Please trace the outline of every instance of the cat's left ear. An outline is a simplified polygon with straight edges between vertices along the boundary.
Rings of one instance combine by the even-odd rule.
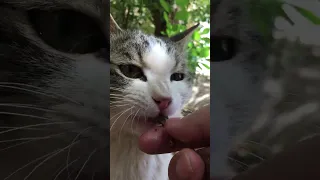
[[[199,23],[189,28],[183,32],[182,32],[171,37],[170,36],[171,41],[175,42],[178,46],[184,49],[187,45],[190,39],[190,38],[194,32],[199,26],[200,25]]]

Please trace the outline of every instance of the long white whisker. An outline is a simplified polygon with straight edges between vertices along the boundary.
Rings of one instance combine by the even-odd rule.
[[[24,126],[18,127],[3,131],[0,132],[0,134],[2,134],[13,131],[26,128],[33,127],[45,126],[52,125],[62,124],[75,123],[73,122],[54,122],[52,123],[47,123],[37,124]]]
[[[34,86],[27,84],[18,83],[4,82],[0,82],[0,87],[4,88],[8,88],[22,90],[24,91],[49,97],[54,98],[60,97],[61,98],[69,101],[70,102],[80,105],[82,105],[81,103],[74,100],[65,96],[58,94],[57,94],[53,92],[49,92],[50,94],[45,93],[45,91],[40,92],[20,87],[16,87],[18,85],[28,87],[34,88],[40,90],[42,90],[42,88]],[[17,85],[16,86],[12,86],[15,85]],[[47,89],[46,91],[48,92]]]
[[[80,140],[79,141],[72,143],[69,145],[59,150],[53,154],[43,160],[43,161],[33,168],[33,170],[23,179],[25,180],[29,178],[27,177],[30,177],[34,171],[44,163],[55,156],[62,152],[68,148],[79,142]]]
[[[60,174],[74,163],[78,161],[80,158],[79,156],[78,158],[74,160],[69,163],[62,169],[58,172],[54,179],[55,180],[59,177]]]
[[[51,138],[55,136],[61,136],[63,134],[67,134],[65,133],[57,133],[59,134],[54,134],[42,137],[31,137],[19,138],[15,139],[5,140],[0,141],[0,143],[13,142],[17,141],[30,140],[38,140]]]
[[[60,148],[58,149],[53,151],[42,156],[35,159],[21,167],[17,169],[9,175],[3,179],[6,180],[8,179],[16,173],[23,169],[31,164],[44,158],[56,153],[57,152],[58,152],[62,149]]]
[[[71,143],[77,142],[76,141],[80,135],[92,128],[93,127],[89,127],[85,129],[77,134]],[[66,158],[67,171],[70,176],[69,167],[68,169],[69,165],[68,167],[70,155],[72,145],[68,150],[67,159]]]
[[[110,129],[110,131],[111,131],[113,127],[119,118],[125,113],[133,108],[134,107],[132,107],[128,109],[123,111],[113,123]],[[112,119],[111,117],[110,120]]]
[[[90,159],[94,154],[94,153],[98,150],[96,149],[92,151],[83,165],[79,171],[75,179],[75,180],[79,179],[78,178],[85,166],[87,164]]]
[[[11,148],[19,146],[25,144],[35,141],[43,139],[47,139],[52,138],[56,136],[60,136],[64,134],[67,134],[65,133],[61,133],[54,135],[46,136],[42,138],[29,140],[24,142],[18,143],[8,147],[1,149],[0,148],[0,152]]]
[[[0,103],[0,106],[11,107],[23,108],[42,111],[48,112],[52,112],[56,113],[58,112],[50,109],[41,108],[33,105],[27,104],[23,104],[7,103]]]

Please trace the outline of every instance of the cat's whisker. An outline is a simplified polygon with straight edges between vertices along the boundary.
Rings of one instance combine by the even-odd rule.
[[[85,166],[94,154],[96,153],[97,149],[96,149],[92,151],[85,162],[84,163],[80,170],[79,171],[75,179],[73,180],[77,180],[83,170]]]
[[[58,98],[58,97],[68,101],[74,103],[78,105],[82,105],[83,104],[72,99],[62,95],[52,92],[48,92],[48,90],[45,90],[39,87],[27,84],[20,83],[4,82],[0,82],[0,88],[8,88],[20,90],[32,93],[39,95],[41,95],[53,98]],[[29,89],[23,88],[24,87],[19,87],[17,86],[21,86],[33,88],[39,90],[43,90],[41,92]]]
[[[2,134],[13,131],[20,130],[25,128],[34,127],[44,126],[53,125],[64,124],[73,123],[75,122],[54,122],[52,123],[45,123],[35,124],[31,125],[23,126],[18,127],[3,131],[0,132],[0,134]]]
[[[245,163],[235,159],[231,157],[228,157],[229,160],[230,158],[230,160],[235,162],[241,165],[246,167],[247,168],[250,166]]]
[[[121,140],[120,142],[121,137],[120,139],[121,136],[121,133],[123,128],[131,115],[133,114],[132,109],[135,107],[133,106],[132,106],[130,114],[127,116],[125,120],[120,129],[119,134],[119,139],[118,139],[120,144]]]
[[[34,110],[36,110],[48,112],[56,113],[58,112],[50,109],[42,108],[32,105],[26,104],[6,103],[0,103],[0,106],[9,107],[24,108]]]
[[[92,127],[88,127],[78,133],[72,141],[71,144],[77,141],[77,140],[80,136],[81,135],[93,127],[91,126]],[[67,171],[70,176],[69,168],[68,167],[69,167],[68,163],[69,165],[69,161],[71,152],[71,147],[73,146],[70,146],[68,150],[66,161],[67,166]]]
[[[93,172],[92,175],[91,180],[95,180],[94,179],[96,172]]]
[[[74,142],[67,146],[63,148],[62,148],[48,157],[46,158],[31,170],[31,172],[23,179],[26,180],[32,175],[32,173],[36,171],[37,169],[38,168],[47,161],[59,154],[68,148],[72,147],[74,145],[79,142],[81,141],[79,140],[75,142]]]
[[[61,173],[69,167],[74,163],[78,161],[80,158],[79,156],[78,158],[72,161],[66,165],[63,165],[63,167],[55,176],[53,180],[55,180],[59,177]]]
[[[140,107],[135,114],[132,119],[131,126],[132,134],[134,130],[133,128],[133,125],[135,118],[141,109]]]
[[[4,151],[11,148],[19,146],[25,144],[35,141],[39,140],[48,139],[61,136],[64,134],[67,134],[65,133],[58,133],[58,134],[47,136],[41,137],[43,138],[34,139],[19,143],[15,144],[11,146],[9,146],[5,148],[0,149],[0,153],[2,151]]]
[[[43,117],[33,115],[21,113],[7,112],[0,112],[0,114],[6,115],[19,116],[27,117],[32,118],[44,120],[52,121],[51,119]]]
[[[65,133],[65,132],[63,133],[59,133],[46,136],[42,137],[27,137],[14,139],[6,140],[1,140],[0,143],[14,142],[17,141],[34,140],[34,141],[37,140],[46,139],[51,138],[56,136],[60,136],[67,133]]]
[[[112,124],[111,128],[110,126],[110,132],[114,126],[119,118],[128,111],[132,109],[133,107],[132,105],[132,107],[126,110],[122,111],[122,112]],[[116,115],[111,118],[110,119],[110,120],[114,118]]]
[[[59,152],[64,149],[64,148],[60,148],[58,149],[53,151],[42,156],[35,159],[28,163],[17,169],[6,177],[5,176],[4,180],[7,180],[15,174],[23,169],[36,162],[40,160],[49,156],[50,157],[58,152]],[[69,145],[65,147],[65,148],[67,147],[71,146]],[[27,178],[26,176],[25,180]]]
[[[41,128],[24,128],[24,130],[28,130],[39,131],[47,131],[47,129]],[[10,129],[15,128],[17,127],[11,126],[1,126],[0,129]]]
[[[246,141],[242,143],[247,144],[253,144],[258,146],[259,147],[263,147],[271,151],[271,148],[268,146],[264,144],[257,142],[249,140]]]

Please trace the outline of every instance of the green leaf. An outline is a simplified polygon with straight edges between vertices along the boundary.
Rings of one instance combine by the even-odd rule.
[[[200,35],[198,31],[195,31],[193,35],[193,39],[196,40],[200,40]]]
[[[201,34],[207,34],[211,31],[210,30],[209,28],[205,28],[202,32]]]
[[[170,12],[170,7],[168,3],[164,0],[160,0],[160,3],[162,7],[163,7],[165,11]]]
[[[189,4],[189,0],[176,0],[176,4],[181,7],[185,7]]]
[[[182,11],[178,11],[175,16],[176,21],[177,20],[188,21],[189,15],[189,13],[185,10],[180,10]]]
[[[206,43],[210,43],[210,38],[202,38],[202,41],[203,39]]]
[[[210,50],[209,48],[202,48],[200,52],[200,57],[206,58],[207,57],[208,57],[210,53],[209,54]]]
[[[295,9],[299,12],[306,18],[312,22],[317,25],[320,25],[320,18],[315,15],[311,12],[307,10],[297,6],[294,6]]]
[[[169,21],[169,18],[167,12],[164,12],[163,15],[164,18],[167,23],[171,23]]]
[[[203,63],[201,63],[205,68],[210,69],[210,68],[207,64]]]

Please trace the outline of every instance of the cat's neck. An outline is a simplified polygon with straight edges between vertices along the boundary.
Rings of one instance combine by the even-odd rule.
[[[168,173],[167,171],[170,160],[172,156],[171,154],[155,155],[150,155],[146,154],[139,150],[138,145],[138,137],[131,135],[121,134],[121,136],[111,136],[110,141],[110,170],[111,180],[164,180],[168,180]]]

